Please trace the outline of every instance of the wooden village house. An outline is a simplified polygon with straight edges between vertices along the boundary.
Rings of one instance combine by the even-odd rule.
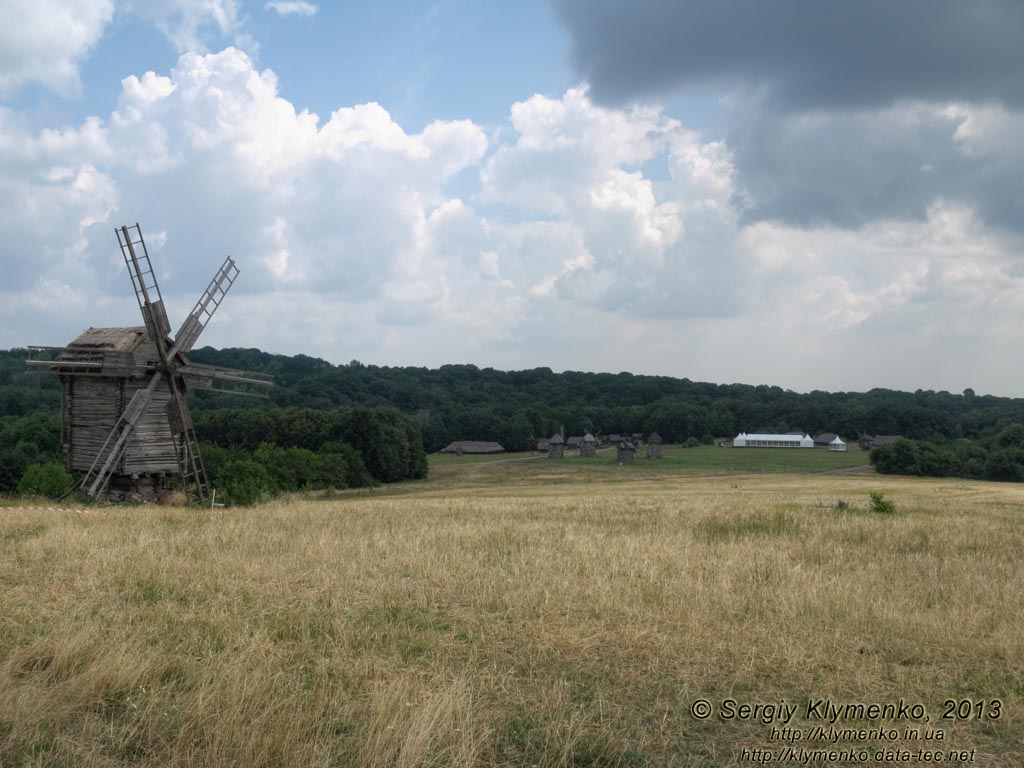
[[[629,439],[620,441],[617,445],[617,461],[620,463],[631,463],[634,461],[635,453],[635,447]]]

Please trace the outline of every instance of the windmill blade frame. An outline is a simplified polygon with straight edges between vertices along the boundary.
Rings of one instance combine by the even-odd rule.
[[[181,441],[179,461],[183,486],[190,502],[205,506],[208,494],[209,482],[199,447],[198,439],[194,430],[190,411],[183,393],[175,387],[173,391],[172,399],[168,404],[168,420],[173,433],[176,428]],[[173,411],[177,412],[176,419]]]
[[[150,337],[155,343],[172,397],[167,410],[172,435],[177,434],[181,440],[181,449],[177,455],[187,493],[201,504],[205,503],[206,475],[192,426],[191,416],[177,380],[177,357],[181,344],[176,342],[168,351],[167,339],[170,329],[156,277],[139,226],[137,222],[133,228],[138,236],[136,241],[131,240],[131,230],[125,225],[118,230],[118,240]],[[118,430],[118,425],[125,423],[114,447],[121,450],[135,426],[138,416],[148,403],[154,389],[162,377],[158,370],[154,374],[141,405],[130,421],[119,421],[111,435]],[[94,494],[101,485],[104,474],[108,475],[115,455],[113,451],[104,464],[100,474],[89,489]],[[210,293],[210,287],[200,301],[200,306]],[[218,272],[213,285],[219,288],[217,281],[222,272]],[[134,396],[125,413],[129,411],[135,400]],[[178,419],[169,418],[177,410]],[[141,256],[134,248],[141,245]],[[150,295],[155,292],[156,302]],[[220,293],[221,301],[226,290]]]
[[[214,391],[264,399],[269,398],[266,389],[273,386],[273,380],[270,374],[199,363],[190,362],[178,369],[188,389]]]
[[[170,335],[170,326],[158,284],[139,224],[137,222],[133,227],[123,226],[115,230],[119,244],[147,330],[151,339],[155,341]],[[138,239],[132,240],[132,229]],[[141,250],[136,252],[136,246],[140,246]],[[155,295],[155,302],[151,294]]]
[[[178,386],[177,358],[190,350],[218,308],[240,272],[232,258],[228,256],[220,267],[179,330],[171,350],[165,354],[162,339],[156,341],[169,374],[168,381],[171,390],[172,398],[168,406],[168,419],[172,434],[179,434],[181,441],[179,457],[182,480],[190,501],[202,505],[206,503],[208,479],[189,409],[182,390]],[[172,415],[177,410],[177,419]]]
[[[200,298],[186,318],[175,337],[174,351],[185,353],[190,351],[232,286],[240,271],[232,258],[228,256],[223,263]]]

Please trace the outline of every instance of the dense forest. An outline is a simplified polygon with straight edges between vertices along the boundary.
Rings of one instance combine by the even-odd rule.
[[[456,439],[497,440],[510,450],[529,450],[537,437],[549,436],[563,426],[568,434],[657,431],[670,443],[682,443],[689,437],[732,436],[739,432],[835,432],[854,439],[863,434],[892,434],[917,439],[978,438],[1024,420],[1024,399],[976,395],[969,389],[957,394],[919,390],[911,393],[877,388],[865,393],[795,392],[765,385],[703,383],[664,376],[572,372],[557,374],[546,368],[507,372],[470,365],[446,365],[437,369],[369,366],[356,361],[336,366],[314,357],[273,355],[253,349],[215,350],[207,347],[192,352],[194,361],[273,374],[276,384],[269,401],[226,402],[223,395],[200,392],[196,405],[198,409],[234,407],[297,407],[317,409],[359,406],[391,406],[415,417],[423,429],[425,448],[432,453]]]
[[[357,361],[339,365],[304,355],[274,355],[255,349],[215,349],[204,346],[189,355],[196,362],[272,374],[275,384],[267,400],[204,391],[188,393],[199,433],[214,469],[253,459],[258,450],[308,451],[318,455],[341,452],[347,457],[344,471],[308,471],[315,485],[348,485],[423,476],[427,469],[419,454],[436,451],[456,439],[494,440],[512,451],[532,449],[536,439],[564,428],[568,434],[658,431],[669,444],[752,432],[837,432],[850,441],[864,434],[900,435],[913,440],[921,459],[915,466],[954,468],[949,474],[983,473],[990,450],[1017,450],[1000,444],[998,436],[1014,424],[1024,423],[1024,399],[939,391],[902,392],[880,388],[861,393],[814,391],[804,394],[765,385],[704,383],[664,376],[573,372],[555,373],[546,367],[512,372],[466,365],[446,365],[436,369],[364,365]],[[12,452],[39,423],[24,418],[59,413],[59,383],[54,376],[27,372],[24,349],[0,351],[0,425],[4,430],[0,451]],[[0,469],[0,488],[9,488],[11,474],[31,460],[31,445],[25,444],[20,460]],[[282,489],[310,480],[300,474],[293,480],[280,480]],[[300,465],[294,454],[289,464]]]

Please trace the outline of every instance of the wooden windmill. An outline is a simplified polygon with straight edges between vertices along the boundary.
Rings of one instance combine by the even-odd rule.
[[[173,338],[154,271],[138,224],[115,230],[145,325],[126,328],[90,328],[64,348],[32,347],[33,351],[47,351],[52,359],[28,361],[59,375],[62,383],[62,444],[69,469],[84,474],[77,486],[91,496],[116,500],[157,498],[170,490],[167,482],[179,477],[191,503],[206,504],[208,497],[208,482],[185,395],[187,388],[231,391],[242,394],[255,394],[272,383],[261,375],[189,362],[186,354],[191,350],[240,272],[230,256],[226,259]]]

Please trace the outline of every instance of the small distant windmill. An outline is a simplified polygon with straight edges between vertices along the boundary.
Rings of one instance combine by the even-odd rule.
[[[165,484],[169,478],[179,477],[191,503],[206,504],[209,496],[208,481],[185,395],[187,388],[218,390],[261,396],[261,388],[272,385],[268,376],[189,362],[187,356],[240,272],[229,255],[173,338],[157,280],[138,224],[115,230],[145,325],[125,328],[90,328],[65,347],[30,347],[33,353],[44,351],[53,359],[28,361],[59,375],[62,383],[62,444],[70,470],[85,472],[77,486],[91,496],[123,500],[135,498],[155,499],[170,490]]]

